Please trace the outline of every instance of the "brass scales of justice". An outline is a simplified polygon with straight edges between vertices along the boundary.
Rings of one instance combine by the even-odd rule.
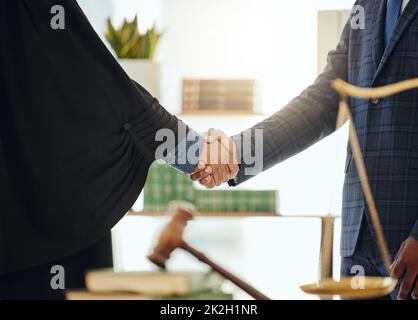
[[[391,272],[390,267],[392,263],[372,192],[351,111],[348,102],[348,97],[363,99],[377,99],[397,94],[404,91],[418,88],[418,78],[381,87],[371,88],[362,88],[353,86],[340,79],[332,81],[331,85],[341,96],[336,126],[337,130],[343,126],[345,122],[349,121],[349,139],[364,196],[370,215],[379,249],[384,261],[388,277],[355,276],[342,278],[338,281],[331,278],[325,279],[318,283],[303,285],[299,288],[306,293],[324,297],[331,297],[338,296],[345,299],[374,298],[384,296],[393,291],[397,284],[398,280],[389,276]],[[194,208],[182,205],[175,205],[170,210],[173,215],[172,219],[163,231],[156,245],[148,257],[150,261],[163,268],[173,251],[180,248],[188,252],[202,262],[210,266],[213,270],[232,282],[255,299],[260,300],[268,300],[269,298],[252,286],[214,262],[201,252],[190,246],[183,238],[184,229],[188,221],[193,219]],[[330,238],[324,245],[329,247],[324,249],[325,253],[324,264],[328,270],[331,262]]]

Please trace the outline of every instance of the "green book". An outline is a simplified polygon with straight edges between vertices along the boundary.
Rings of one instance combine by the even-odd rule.
[[[167,210],[169,203],[176,200],[188,202],[194,204],[194,192],[193,183],[188,176],[166,164],[162,164],[158,162],[154,162],[150,168],[144,190],[144,211],[163,211]]]
[[[173,168],[166,164],[155,162],[150,168],[147,180],[144,189],[144,211],[167,211],[170,201],[184,201],[195,205],[196,209],[201,212],[277,212],[278,192],[274,190],[251,191],[247,190],[196,190],[189,176]]]
[[[277,208],[277,191],[273,190],[257,191],[233,190],[195,190],[195,205],[198,211],[205,212],[276,212]]]

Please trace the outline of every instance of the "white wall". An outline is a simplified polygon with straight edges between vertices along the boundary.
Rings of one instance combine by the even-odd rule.
[[[159,57],[166,69],[165,76],[163,102],[173,110],[180,110],[180,101],[179,97],[180,81],[183,77],[254,77],[263,79],[265,83],[265,112],[270,113],[276,110],[311,82],[316,72],[316,23],[318,10],[326,8],[351,8],[352,0],[338,1],[310,0],[288,1],[266,0],[162,0],[162,20],[166,33],[161,44]]]
[[[161,12],[162,14],[161,1],[159,0],[113,0],[115,9],[113,16],[113,20],[117,23],[122,22],[124,18],[132,19],[138,13],[139,23],[139,27],[141,31],[144,31],[145,29],[151,27],[156,21],[157,26],[161,26]]]

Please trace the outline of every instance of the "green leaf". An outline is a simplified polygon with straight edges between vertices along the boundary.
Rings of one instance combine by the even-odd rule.
[[[124,20],[121,27],[118,29],[114,28],[110,19],[107,20],[107,30],[105,35],[107,40],[119,58],[144,59],[153,59],[154,57],[156,48],[162,34],[157,32],[155,25],[144,34],[141,34],[138,29],[138,17],[136,14],[132,21]]]

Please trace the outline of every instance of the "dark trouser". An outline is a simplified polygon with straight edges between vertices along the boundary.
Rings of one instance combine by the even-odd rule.
[[[65,272],[65,289],[73,289],[84,288],[84,275],[86,270],[101,268],[108,268],[113,266],[111,239],[110,233],[104,238],[88,248],[74,255],[26,270],[8,274],[0,275],[0,299],[7,300],[58,300],[65,299],[65,290],[58,289],[54,290],[51,286],[51,280],[56,273],[51,273],[51,268],[56,265],[62,266]]]
[[[384,277],[388,276],[383,260],[383,259],[377,244],[373,238],[367,226],[367,222],[363,222],[354,256],[348,257],[342,257],[341,262],[341,277],[351,277],[357,275],[360,266],[364,271],[364,276],[371,276]],[[378,300],[395,300],[399,290],[399,284],[391,294],[384,297],[378,298]],[[396,253],[391,253],[392,257],[396,256]]]

